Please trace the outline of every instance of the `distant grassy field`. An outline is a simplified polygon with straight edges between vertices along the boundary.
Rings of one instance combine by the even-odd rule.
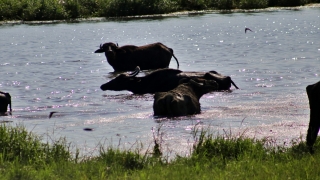
[[[320,0],[0,0],[0,21],[7,20],[22,20],[26,21],[39,20],[58,20],[93,17],[114,17],[125,16],[159,14],[190,10],[200,10],[223,9],[229,10],[232,9],[252,9],[279,6],[298,6],[310,3],[320,3]]]
[[[304,142],[298,139],[292,141],[293,147],[287,148],[276,145],[271,140],[256,140],[243,137],[232,137],[229,135],[215,137],[203,131],[195,131],[194,135],[198,139],[193,148],[193,153],[188,157],[177,157],[170,162],[161,155],[161,145],[155,141],[155,146],[151,149],[149,153],[140,153],[139,148],[133,151],[129,151],[110,148],[100,148],[100,153],[95,157],[79,157],[79,150],[74,155],[70,151],[70,144],[63,139],[45,143],[38,137],[27,131],[22,126],[14,127],[0,125],[0,179],[22,179],[26,180],[30,179],[34,180],[39,179],[61,179],[65,180],[70,179],[165,179],[274,179],[319,179],[320,175],[320,141],[317,141],[314,148],[315,154],[310,154]]]

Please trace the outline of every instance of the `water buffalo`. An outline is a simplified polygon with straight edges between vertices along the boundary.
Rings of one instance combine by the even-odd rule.
[[[12,112],[11,103],[11,97],[9,93],[7,93],[0,91],[0,114],[3,114],[7,112],[8,105],[9,105],[10,111],[11,112]]]
[[[203,80],[203,85],[191,79],[186,83],[182,83],[186,79],[182,79],[177,87],[167,92],[159,92],[155,93],[154,97],[154,101],[153,108],[155,116],[180,116],[198,114],[201,112],[199,99],[205,94],[212,91],[217,90],[219,85],[216,81],[212,80]]]
[[[154,69],[167,68],[173,55],[177,63],[179,69],[179,63],[177,59],[174,55],[172,49],[166,46],[159,42],[142,46],[126,45],[121,47],[111,42],[100,45],[99,49],[94,52],[97,53],[103,53],[104,51],[106,57],[109,64],[113,67],[114,71],[132,71],[138,66],[143,70]]]
[[[307,144],[311,149],[312,151],[312,148],[316,140],[320,126],[320,81],[314,84],[306,86],[306,91],[308,96],[310,109],[310,120],[308,129],[307,134],[307,139],[306,137]]]
[[[194,79],[213,80],[217,82],[219,86],[218,90],[229,90],[232,83],[238,90],[238,88],[234,83],[229,76],[224,76],[214,71],[204,72],[184,72],[180,70],[167,68],[163,69],[159,69],[152,72],[148,74],[143,77],[136,77],[140,70],[138,66],[135,71],[131,74],[122,73],[115,78],[104,84],[100,87],[103,91],[108,90],[118,91],[127,90],[132,92],[135,94],[140,94],[170,91],[179,85],[179,81],[184,78],[189,79]]]

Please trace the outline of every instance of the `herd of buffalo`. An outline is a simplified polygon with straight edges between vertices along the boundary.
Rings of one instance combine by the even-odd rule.
[[[179,70],[179,64],[178,60],[175,56],[172,49],[159,42],[142,46],[127,45],[119,47],[117,43],[108,42],[100,45],[99,49],[96,50],[95,53],[104,53],[108,62],[116,72],[121,71],[134,71],[131,73],[122,73],[100,87],[103,91],[109,90],[118,91],[126,90],[136,94],[143,94],[150,93],[154,94],[154,101],[153,108],[155,116],[180,116],[197,114],[201,112],[199,100],[204,94],[214,91],[229,90],[232,84],[237,90],[238,88],[229,76],[225,76],[215,71],[203,72],[187,72]],[[307,144],[311,149],[316,140],[320,125],[320,82],[307,86],[306,90],[308,96],[310,108],[310,120],[307,135]],[[11,105],[11,97],[9,93],[0,91],[0,112],[3,116],[7,114],[8,106],[11,114],[12,110]],[[177,69],[172,69],[168,68],[172,57],[177,61]],[[153,70],[143,77],[137,76],[141,70]]]

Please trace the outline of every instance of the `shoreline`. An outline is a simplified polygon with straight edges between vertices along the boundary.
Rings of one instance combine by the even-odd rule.
[[[177,17],[181,16],[196,15],[216,13],[218,14],[221,13],[252,13],[269,12],[273,12],[285,10],[299,10],[307,8],[320,8],[320,3],[315,3],[311,4],[308,4],[303,6],[289,7],[271,7],[259,9],[243,9],[221,10],[202,10],[184,11],[176,12],[165,14],[142,15],[129,16],[113,17],[98,17],[82,18],[59,20],[32,21],[16,20],[0,21],[0,26],[5,25],[40,25],[51,24],[70,23],[93,22],[100,22],[115,21],[130,20],[139,19],[160,18]]]

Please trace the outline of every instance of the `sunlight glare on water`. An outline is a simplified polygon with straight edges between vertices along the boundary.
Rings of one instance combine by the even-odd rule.
[[[14,124],[23,124],[29,130],[40,135],[47,135],[52,138],[65,137],[85,154],[97,153],[99,144],[131,149],[141,141],[146,149],[152,147],[154,136],[161,139],[163,151],[188,155],[196,138],[192,134],[195,127],[206,128],[221,134],[228,130],[235,135],[244,131],[247,136],[260,138],[269,137],[284,141],[305,136],[309,115],[309,106],[305,90],[306,86],[319,81],[320,64],[319,53],[320,23],[319,8],[304,8],[299,10],[279,10],[269,12],[189,15],[152,19],[140,19],[98,22],[66,23],[46,25],[0,25],[0,41],[2,53],[0,55],[0,90],[11,93],[13,105],[13,116],[1,116],[0,120],[10,120]],[[142,45],[159,41],[172,48],[180,63],[180,69],[184,71],[214,71],[230,76],[240,89],[231,88],[232,92],[214,92],[206,94],[200,99],[202,111],[199,115],[170,118],[153,117],[153,94],[135,95],[127,91],[100,91],[100,85],[117,76],[103,54],[94,53],[101,43],[116,42],[121,46],[127,44]],[[173,59],[170,64],[170,68],[176,68],[176,63]],[[249,27],[253,32],[244,32],[245,27]],[[53,111],[57,112],[49,119],[49,113]],[[160,126],[160,134],[155,134]],[[83,131],[85,127],[93,131]],[[144,76],[146,71],[138,76]]]

